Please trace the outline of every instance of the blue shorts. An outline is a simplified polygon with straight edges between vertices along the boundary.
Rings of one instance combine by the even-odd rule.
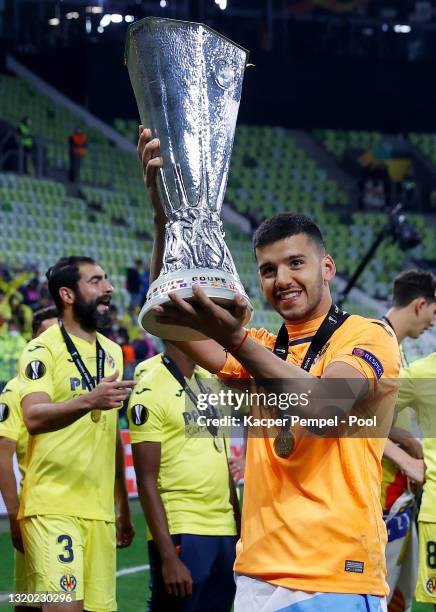
[[[371,595],[359,594],[324,593],[297,591],[278,586],[247,576],[237,575],[236,580],[237,590],[234,608],[234,612],[246,612],[250,610],[258,612],[370,612],[387,612],[386,598]]]
[[[175,546],[180,546],[179,558],[190,571],[193,581],[193,591],[191,596],[186,598],[180,598],[168,595],[163,581],[161,569],[161,562],[158,549],[153,541],[149,541],[148,546],[149,550],[151,598],[148,603],[148,610],[152,612],[205,612],[230,612],[234,597],[236,588],[234,580],[233,567],[235,559],[236,536],[209,536],[186,534],[172,536]]]

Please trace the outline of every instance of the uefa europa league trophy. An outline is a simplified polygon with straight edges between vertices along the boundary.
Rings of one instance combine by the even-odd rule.
[[[159,138],[163,162],[159,185],[167,218],[163,264],[160,275],[151,285],[139,317],[139,324],[151,333],[170,340],[203,339],[202,334],[185,327],[158,324],[152,310],[154,306],[169,302],[168,293],[174,292],[184,299],[192,297],[192,284],[198,284],[216,302],[226,306],[238,292],[247,297],[224,239],[224,233],[220,213],[225,191],[244,73],[249,52],[204,25],[174,20],[149,17],[132,24],[128,30],[125,59],[138,106],[142,124],[151,127],[153,134]]]

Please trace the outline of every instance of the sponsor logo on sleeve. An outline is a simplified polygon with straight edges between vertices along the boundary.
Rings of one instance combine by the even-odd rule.
[[[46,371],[46,367],[43,362],[36,360],[30,362],[27,366],[25,371],[26,377],[30,380],[36,380],[40,379],[45,375]]]
[[[352,352],[352,356],[353,355],[362,359],[367,362],[376,374],[377,379],[380,379],[384,372],[384,368],[380,362],[374,354],[366,350],[361,348],[355,347]]]
[[[45,348],[43,345],[37,345],[32,348],[30,348],[29,347],[28,352],[33,352],[37,350]]]
[[[141,404],[137,404],[132,407],[131,412],[131,416],[133,424],[138,426],[143,425],[147,421],[149,414],[147,408]]]
[[[134,392],[134,393],[138,395],[142,394],[142,393],[147,391],[151,391],[151,388],[143,387],[143,388],[139,390]]]
[[[6,421],[9,415],[9,409],[8,405],[4,403],[0,403],[0,422],[2,422]]]

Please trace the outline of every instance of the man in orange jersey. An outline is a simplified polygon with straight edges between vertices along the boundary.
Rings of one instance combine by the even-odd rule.
[[[337,609],[346,612],[385,610],[387,593],[385,557],[386,533],[380,506],[381,459],[385,442],[384,437],[308,437],[283,428],[273,439],[269,435],[248,439],[246,462],[242,533],[236,558],[237,588],[234,612],[243,612],[247,609],[305,611]],[[377,403],[388,422],[392,420],[400,362],[398,344],[392,332],[383,323],[344,313],[332,304],[329,284],[335,273],[335,262],[327,252],[319,228],[305,215],[284,213],[264,222],[255,233],[254,244],[262,292],[273,308],[282,316],[284,323],[277,337],[264,329],[243,329],[248,304],[239,294],[226,310],[212,302],[199,287],[193,287],[196,303],[190,303],[171,293],[172,306],[155,307],[159,322],[189,326],[208,336],[211,340],[177,343],[197,363],[223,377],[284,380],[301,389],[304,382],[309,389],[318,380],[318,398],[333,385],[352,388],[353,392],[339,402],[334,395],[299,408],[298,416],[320,418],[328,416],[345,422],[355,408],[356,400],[366,399],[367,406]],[[156,231],[151,276],[155,279],[161,267],[166,217],[156,189],[155,172],[164,163],[159,156],[159,141],[151,138],[151,131],[140,128],[138,152],[153,205]]]

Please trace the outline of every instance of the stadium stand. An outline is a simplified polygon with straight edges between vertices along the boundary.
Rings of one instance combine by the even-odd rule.
[[[58,106],[25,79],[1,74],[0,87],[11,93],[0,98],[0,118],[8,123],[12,129],[23,115],[32,116],[33,132],[47,150],[48,174],[59,180],[43,179],[11,173],[0,174],[0,205],[5,221],[0,228],[0,260],[32,266],[36,263],[41,272],[62,254],[85,252],[93,256],[105,266],[117,290],[116,302],[122,313],[126,311],[129,297],[125,287],[125,270],[136,258],[146,260],[151,252],[152,223],[139,166],[133,154],[123,151],[96,129],[88,126],[70,110]],[[287,130],[276,127],[239,126],[236,135],[225,202],[237,213],[248,218],[253,226],[270,214],[290,208],[313,215],[322,227],[329,249],[334,253],[339,272],[347,279],[387,219],[383,213],[356,212],[349,203],[346,192],[292,137]],[[279,324],[277,316],[257,296],[257,273],[247,235],[234,224],[225,223],[228,244],[235,257],[241,278],[251,296],[255,311],[253,325],[274,328]],[[377,257],[365,271],[358,284],[366,295],[382,300],[388,299],[391,278],[405,264],[405,255],[397,246],[386,242],[381,245]],[[90,145],[88,154],[84,159],[79,189],[65,182],[68,163],[68,136],[75,125],[87,130]],[[326,130],[316,136],[336,158],[349,146],[374,146],[382,135],[375,132],[338,132]],[[433,261],[434,228],[420,215],[410,217],[422,236],[422,244],[412,252],[417,259]],[[114,126],[134,144],[136,139],[137,127],[136,122],[118,119]],[[352,304],[354,310],[368,312],[368,308]]]

